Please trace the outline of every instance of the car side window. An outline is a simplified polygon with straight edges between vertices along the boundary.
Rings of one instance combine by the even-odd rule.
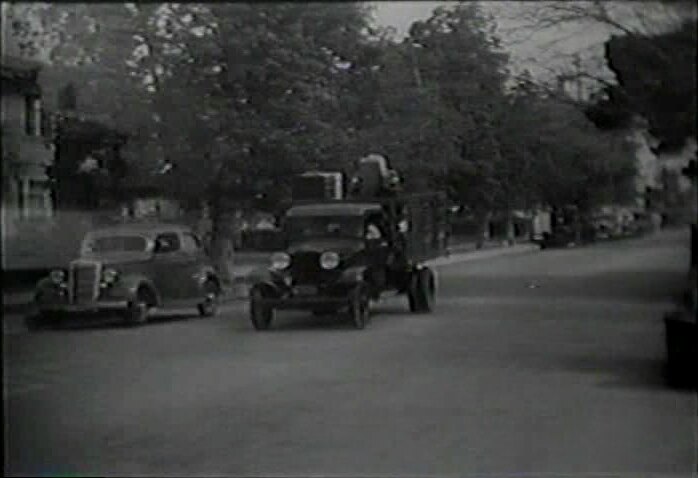
[[[182,251],[189,253],[198,253],[201,249],[201,244],[198,238],[194,235],[190,233],[184,233],[182,236],[182,244],[181,242]]]
[[[164,233],[159,235],[156,239],[155,244],[155,253],[169,253],[174,252],[180,250],[181,246],[180,239],[177,233]]]

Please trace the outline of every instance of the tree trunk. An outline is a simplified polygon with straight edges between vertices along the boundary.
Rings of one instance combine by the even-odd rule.
[[[490,234],[489,227],[492,215],[492,211],[487,211],[480,214],[478,236],[476,242],[476,248],[480,249],[484,246],[484,242],[489,239]]]
[[[222,281],[229,284],[233,282],[233,270],[234,248],[232,240],[232,235],[229,230],[223,210],[222,203],[219,198],[214,198],[211,204],[211,217],[212,225],[210,249],[211,259]]]
[[[505,241],[506,245],[510,246],[515,244],[515,234],[514,221],[513,214],[511,210],[506,210],[506,232]]]

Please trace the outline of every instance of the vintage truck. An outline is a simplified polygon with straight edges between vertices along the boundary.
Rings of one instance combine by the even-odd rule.
[[[446,249],[447,204],[445,195],[440,193],[404,194],[397,188],[375,182],[367,168],[352,183],[349,198],[339,199],[333,192],[330,198],[306,199],[294,203],[285,214],[282,223],[287,245],[285,250],[272,254],[270,267],[255,271],[249,295],[249,311],[252,324],[256,330],[269,329],[276,310],[291,309],[308,310],[317,315],[332,314],[345,310],[356,329],[364,329],[370,318],[370,304],[387,291],[406,295],[410,311],[417,313],[432,312],[435,303],[436,277],[425,261],[443,254]],[[378,161],[379,176],[394,183],[395,174],[385,174],[385,165]]]

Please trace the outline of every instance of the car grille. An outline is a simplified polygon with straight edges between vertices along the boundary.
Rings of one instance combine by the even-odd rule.
[[[73,303],[79,304],[93,301],[97,299],[98,292],[99,288],[100,264],[96,262],[75,262],[71,264],[70,276],[71,278],[71,287]]]

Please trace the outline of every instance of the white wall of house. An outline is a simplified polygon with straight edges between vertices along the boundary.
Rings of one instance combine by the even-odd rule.
[[[23,223],[49,220],[54,214],[49,184],[45,168],[53,162],[53,152],[42,136],[41,121],[41,98],[33,95],[29,95],[3,87],[1,120],[2,128],[2,238],[6,239],[20,233]],[[7,71],[8,66],[3,63],[3,76]],[[12,254],[11,250],[4,250],[2,254]]]

